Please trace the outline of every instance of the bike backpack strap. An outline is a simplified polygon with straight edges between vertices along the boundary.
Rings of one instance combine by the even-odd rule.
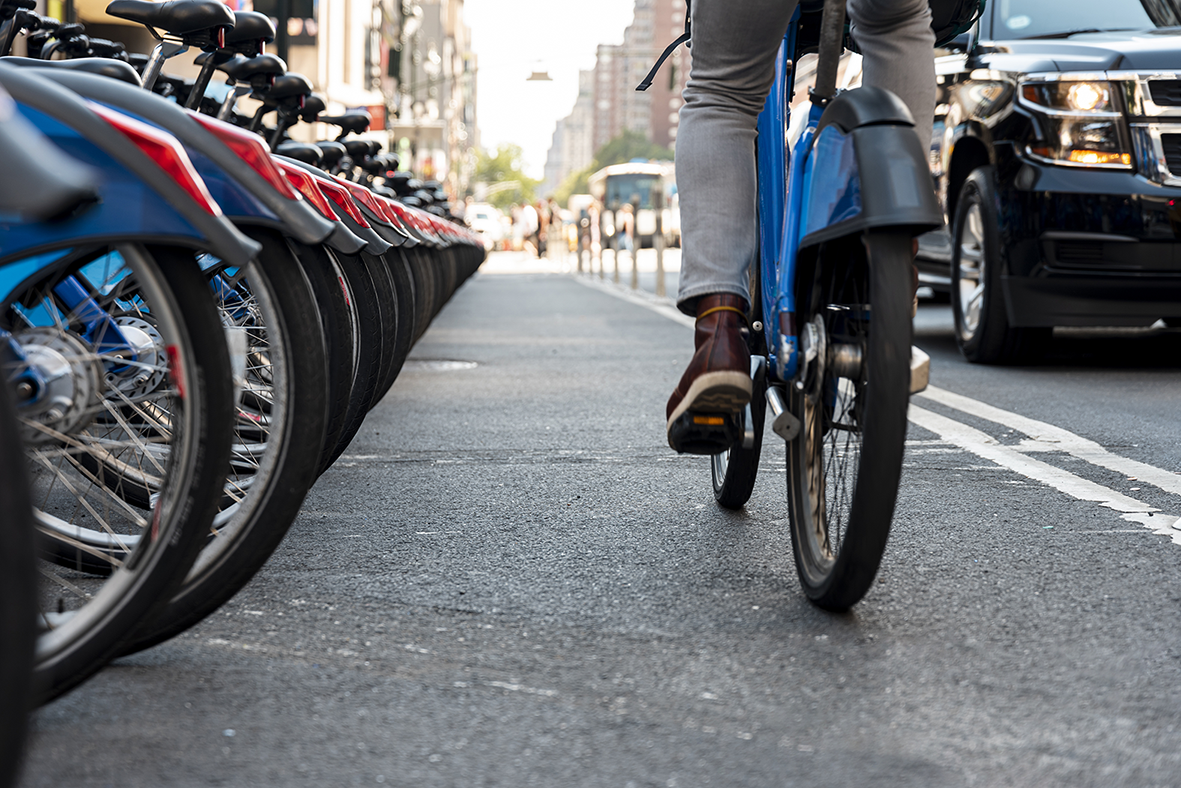
[[[669,45],[665,49],[647,75],[635,89],[638,93],[648,89],[660,68],[666,60],[678,46],[689,41],[691,37],[691,31],[690,0],[686,0],[686,12],[684,33]]]

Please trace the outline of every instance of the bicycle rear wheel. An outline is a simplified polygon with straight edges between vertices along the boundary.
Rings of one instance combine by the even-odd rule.
[[[33,670],[36,633],[36,570],[32,510],[29,502],[26,470],[17,423],[7,385],[0,385],[0,510],[5,514],[0,520],[0,534],[4,547],[0,552],[0,788],[13,786],[20,765],[32,696],[30,679]]]
[[[18,409],[28,466],[40,556],[39,624],[34,681],[38,700],[44,703],[77,685],[103,666],[135,626],[167,600],[192,564],[216,513],[228,464],[233,413],[229,358],[219,315],[191,252],[129,244],[64,251],[50,273],[39,272],[9,290],[0,313],[3,325],[26,356],[16,373],[36,372],[47,384],[40,395],[36,384],[25,388]]]
[[[305,496],[316,479],[326,420],[327,367],[324,340],[313,292],[286,239],[268,231],[250,227],[251,236],[263,245],[257,260],[241,268],[208,259],[205,274],[213,286],[226,331],[237,338],[243,363],[230,471],[222,495],[222,505],[205,544],[180,588],[165,606],[136,630],[119,652],[127,655],[167,640],[203,620],[238,592],[270,557],[297,516]]]
[[[821,608],[842,612],[860,600],[871,586],[884,553],[899,485],[906,432],[911,332],[909,278],[911,239],[905,234],[869,234],[841,240],[823,246],[812,269],[811,286],[799,303],[807,305],[807,356],[817,351],[804,376],[804,389],[790,388],[790,409],[801,421],[800,435],[787,446],[787,478],[793,554],[804,593]]]
[[[744,431],[753,431],[753,443],[748,449],[739,444],[724,452],[711,456],[711,474],[715,500],[722,507],[735,510],[743,507],[752,495],[757,476],[762,447],[766,406],[766,379],[765,374],[754,379],[750,407],[751,423],[744,425]],[[752,356],[766,356],[766,343],[762,331],[755,328],[763,321],[763,314],[759,265],[756,261],[750,268],[750,293],[752,305],[750,312],[750,345]]]

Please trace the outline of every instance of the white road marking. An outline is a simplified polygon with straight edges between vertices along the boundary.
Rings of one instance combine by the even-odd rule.
[[[695,326],[694,318],[682,314],[669,299],[661,299],[642,290],[635,290],[625,289],[612,283],[585,276],[571,276],[572,280],[582,285],[648,309],[669,319],[691,328]]]
[[[946,406],[1016,430],[1030,437],[1013,448],[1021,452],[1064,452],[1095,465],[1153,485],[1166,492],[1181,496],[1181,475],[1134,460],[1112,454],[1097,443],[1061,428],[992,406],[974,399],[932,386],[920,395]]]
[[[1043,483],[1077,499],[1097,502],[1120,513],[1123,520],[1136,523],[1158,535],[1168,536],[1175,544],[1181,545],[1181,517],[1160,513],[1159,509],[1059,468],[1025,455],[1040,452],[1064,452],[1092,464],[1150,484],[1168,493],[1181,496],[1181,475],[1111,453],[1095,442],[1050,424],[1025,417],[935,386],[929,386],[919,397],[926,397],[945,406],[1021,432],[1029,438],[1014,446],[1003,445],[985,433],[954,420],[910,404],[909,420],[942,437],[935,441],[916,440],[906,441],[912,453],[941,453],[935,446],[951,444],[1033,480]],[[571,276],[575,282],[642,307],[688,327],[693,327],[695,320],[679,312],[669,299],[660,299],[643,291],[633,291],[588,277]]]
[[[1176,544],[1181,545],[1181,530],[1172,527],[1179,521],[1177,516],[1160,513],[1159,509],[1039,460],[1027,456],[1015,447],[1003,445],[985,433],[947,417],[911,404],[908,415],[910,421],[973,454],[1026,477],[1040,482],[1079,500],[1092,501],[1121,513],[1123,519],[1137,523],[1156,534],[1167,536]]]

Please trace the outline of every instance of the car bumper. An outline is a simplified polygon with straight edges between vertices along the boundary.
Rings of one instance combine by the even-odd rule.
[[[1013,166],[1025,170],[1005,179],[1007,185],[998,190],[1001,242],[1006,249],[1007,270],[1002,277],[1009,320],[1013,326],[1046,326],[1149,325],[1158,319],[1181,317],[1181,188],[1162,186],[1130,172],[1089,170],[1035,164],[1017,159]]]

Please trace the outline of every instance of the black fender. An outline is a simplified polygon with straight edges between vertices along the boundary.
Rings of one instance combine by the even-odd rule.
[[[17,101],[43,112],[83,134],[87,139],[129,170],[149,188],[158,194],[204,238],[204,243],[197,245],[234,265],[246,265],[261,250],[261,246],[241,233],[226,218],[208,213],[131,141],[92,111],[79,95],[52,81],[44,79],[34,70],[5,66],[0,58],[0,84]],[[193,242],[181,238],[180,243],[191,246]]]
[[[56,82],[85,97],[126,110],[164,128],[183,144],[204,155],[236,181],[278,217],[281,223],[281,231],[306,244],[322,243],[333,231],[334,225],[304,201],[286,199],[260,175],[242,162],[234,152],[177,105],[153,93],[135,87],[127,83],[89,73],[25,66],[38,75]]]
[[[943,226],[943,215],[934,191],[926,155],[914,131],[914,121],[907,107],[891,92],[878,88],[864,87],[840,93],[827,107],[818,124],[804,184],[806,218],[800,248],[872,229],[888,229],[917,235]]]

